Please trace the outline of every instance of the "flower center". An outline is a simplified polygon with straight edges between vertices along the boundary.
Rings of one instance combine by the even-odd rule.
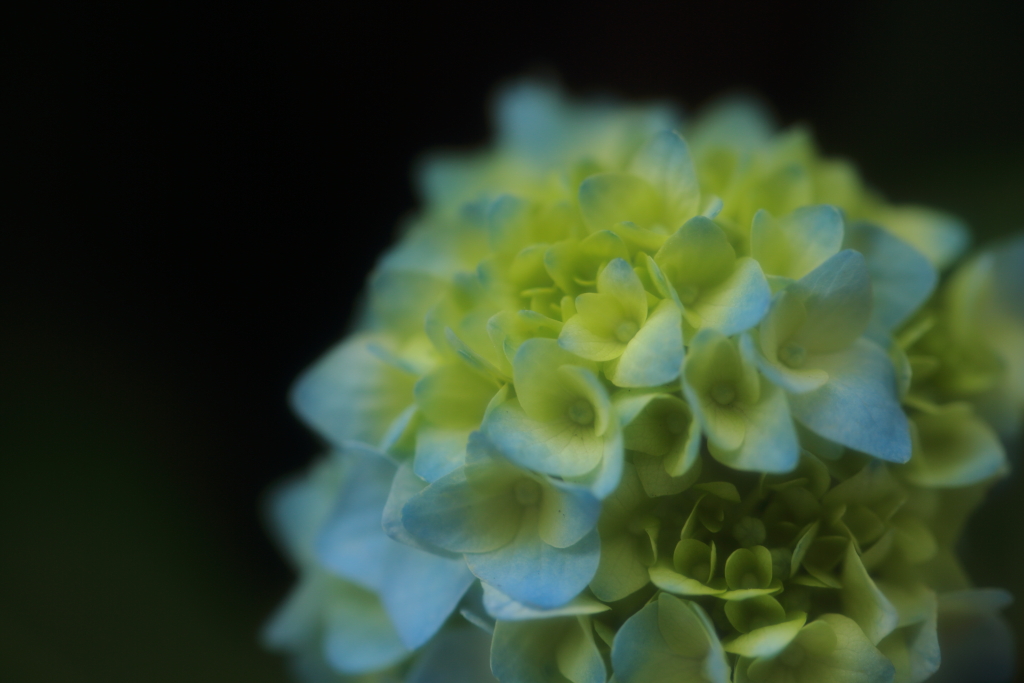
[[[802,663],[805,657],[805,650],[799,645],[795,644],[791,644],[780,656],[783,662],[790,667],[797,667]]]
[[[764,523],[760,519],[747,516],[740,519],[734,526],[732,532],[735,539],[744,547],[749,547],[762,544],[766,535],[766,531]]]
[[[679,413],[671,413],[666,420],[666,426],[669,432],[674,435],[681,435],[686,432],[686,431],[689,426],[689,420],[683,415]]]
[[[580,425],[586,426],[592,424],[594,420],[594,412],[592,407],[589,402],[583,399],[578,399],[569,407],[568,414],[569,419]]]
[[[538,503],[541,495],[540,485],[535,480],[523,478],[516,483],[514,489],[515,496],[518,502],[524,506],[532,506]]]
[[[639,327],[634,321],[625,321],[616,326],[615,335],[618,340],[623,343],[627,343],[637,334]]]
[[[779,358],[783,364],[791,368],[796,369],[801,368],[806,361],[807,354],[805,349],[797,344],[789,343],[782,347],[779,351]]]
[[[685,305],[691,305],[697,300],[699,293],[699,289],[692,285],[683,285],[677,288],[677,293],[681,302]]]
[[[736,398],[736,392],[734,387],[731,383],[725,382],[717,382],[711,386],[710,394],[713,400],[720,405],[725,406],[731,405]]]

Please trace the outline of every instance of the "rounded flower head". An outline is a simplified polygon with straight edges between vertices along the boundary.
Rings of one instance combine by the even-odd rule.
[[[327,441],[333,454],[273,498],[274,527],[301,575],[299,586],[266,630],[267,644],[289,652],[307,680],[503,683],[741,683],[863,683],[1006,680],[1012,660],[1001,610],[1006,594],[971,588],[953,550],[966,517],[1008,465],[1000,438],[1016,433],[1024,407],[1024,312],[1015,298],[1024,264],[1022,242],[977,254],[949,273],[968,240],[957,220],[925,208],[890,205],[865,188],[849,163],[822,158],[803,129],[776,132],[757,104],[727,100],[686,125],[668,108],[573,103],[551,87],[526,83],[506,89],[497,100],[497,144],[481,153],[430,156],[420,167],[421,211],[370,276],[365,312],[353,333],[304,373],[291,395],[296,412]],[[982,645],[965,632],[989,633]]]

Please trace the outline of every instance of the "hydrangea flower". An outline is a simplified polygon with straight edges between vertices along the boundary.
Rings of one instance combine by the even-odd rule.
[[[480,152],[436,155],[424,160],[418,177],[423,206],[370,276],[366,304],[353,332],[302,375],[291,396],[296,411],[324,440],[329,454],[271,497],[271,525],[301,578],[264,633],[268,645],[288,653],[300,680],[429,683],[792,683],[989,682],[1009,680],[1014,659],[1001,611],[1010,599],[1004,591],[972,587],[954,551],[967,517],[1008,466],[1002,440],[1019,434],[1024,407],[1024,239],[964,256],[969,234],[956,219],[928,208],[891,205],[865,186],[850,163],[821,157],[803,128],[777,131],[757,103],[726,100],[686,123],[670,107],[572,102],[551,87],[526,82],[503,90],[496,103],[496,144]]]

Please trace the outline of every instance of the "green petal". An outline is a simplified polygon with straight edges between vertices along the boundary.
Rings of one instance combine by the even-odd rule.
[[[689,220],[670,237],[654,256],[655,261],[669,282],[677,291],[688,286],[701,289],[718,284],[731,274],[736,260],[735,252],[722,229],[711,220],[702,216],[697,216]],[[685,305],[687,297],[682,297]]]
[[[602,535],[600,564],[594,578],[590,584],[590,588],[598,598],[607,602],[617,601],[637,591],[649,582],[648,567],[642,560],[642,556],[638,549],[638,544],[647,542],[646,537],[641,539],[628,532],[620,532],[608,536]]]
[[[951,215],[924,207],[905,205],[885,209],[872,216],[872,220],[878,223],[925,255],[937,269],[942,270],[949,266],[966,249],[970,241],[969,232],[963,222]]]
[[[647,295],[639,278],[627,261],[621,258],[617,258],[610,261],[603,269],[598,276],[597,287],[598,292],[612,296],[621,304],[626,317],[642,326],[647,317]]]
[[[690,680],[711,683],[729,683],[729,667],[710,621],[699,606],[662,593],[657,600],[652,602],[628,619],[616,635],[612,650],[612,661],[618,683],[677,683]]]
[[[479,425],[487,405],[498,389],[498,385],[492,378],[480,374],[464,363],[456,361],[440,365],[417,382],[414,393],[420,412],[434,424],[444,427],[471,429]]]
[[[758,263],[751,258],[741,258],[736,262],[734,270],[721,282],[710,287],[701,293],[691,308],[701,317],[704,325],[718,330],[728,336],[750,329],[760,322],[768,310],[771,302],[771,291]]]
[[[934,290],[938,280],[938,273],[926,257],[913,247],[882,228],[868,223],[859,223],[852,226],[847,235],[846,246],[856,250],[865,256],[872,283],[873,307],[869,330],[874,338],[878,338],[891,332],[904,322],[926,302]]]
[[[571,617],[535,622],[497,622],[491,648],[491,666],[495,676],[503,683],[563,683],[567,679],[573,683],[604,683],[607,675],[603,661],[594,641],[589,619]]]
[[[975,416],[967,404],[953,404],[934,414],[919,413],[913,417],[914,450],[910,461],[898,470],[905,479],[918,486],[933,488],[966,486],[983,481],[1005,471],[1007,464],[1005,451],[999,438],[989,426]]]
[[[363,334],[349,338],[334,348],[303,373],[292,389],[291,402],[297,414],[315,430],[337,446],[356,441],[376,447],[385,436],[390,425],[412,402],[416,375],[383,360],[372,347],[389,342],[386,338]]]
[[[655,188],[639,176],[627,173],[602,173],[587,178],[579,187],[579,203],[584,219],[591,231],[607,230],[620,223],[630,221],[643,228],[649,227],[657,223],[662,213],[662,200]]]
[[[858,625],[871,643],[876,645],[897,626],[899,619],[896,609],[876,585],[868,574],[853,544],[847,550],[842,576],[843,587],[841,594],[845,614],[849,615]]]
[[[751,255],[759,262],[766,273],[796,280],[809,273],[839,251],[842,245],[844,233],[842,217],[838,210],[831,206],[822,205],[802,207],[779,219],[773,218],[767,211],[761,210],[754,216],[751,232]]]
[[[567,389],[553,370],[563,365],[577,365],[595,370],[594,364],[586,361],[560,347],[557,341],[550,339],[535,338],[523,343],[516,354],[514,362],[514,381],[517,397],[522,407],[530,417],[539,420],[549,420],[563,417],[569,404],[578,397],[576,393]]]
[[[700,198],[700,190],[695,169],[687,144],[676,132],[664,131],[655,136],[638,151],[631,164],[630,171],[648,181],[659,193],[664,200],[666,227],[672,229],[680,225],[686,220],[698,213]]]
[[[719,595],[725,592],[725,587],[717,585],[710,586],[695,579],[686,576],[674,570],[669,560],[660,560],[649,569],[649,575],[652,582],[658,587],[670,593],[689,596],[710,595]]]
[[[794,618],[785,622],[756,629],[727,641],[722,645],[725,651],[745,657],[773,657],[786,648],[795,637],[806,622],[806,614],[800,613]]]
[[[756,404],[745,406],[744,413],[746,418],[744,438],[740,447],[731,451],[720,448],[713,442],[709,441],[709,450],[717,460],[735,469],[773,473],[789,472],[797,465],[800,450],[796,432],[785,395],[780,388],[764,383],[760,399]]]
[[[683,358],[682,322],[680,309],[671,301],[663,300],[653,312],[647,322],[627,344],[619,359],[611,379],[614,384],[623,387],[644,387],[661,385],[672,381],[678,377]]]

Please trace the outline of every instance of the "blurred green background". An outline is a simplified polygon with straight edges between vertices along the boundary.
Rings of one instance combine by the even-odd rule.
[[[497,6],[466,14],[441,8],[293,6],[135,8],[77,7],[57,16],[15,17],[3,46],[12,72],[7,98],[19,121],[5,130],[6,158],[16,178],[10,183],[2,266],[0,404],[0,680],[15,682],[285,681],[282,664],[258,646],[259,626],[284,594],[292,576],[263,532],[259,500],[271,482],[306,463],[319,446],[289,414],[284,397],[292,377],[343,331],[361,282],[401,216],[415,205],[408,174],[417,153],[432,146],[480,144],[487,136],[485,101],[494,84],[536,69],[555,70],[574,93],[606,90],[633,98],[670,98],[690,108],[727,89],[746,86],[767,97],[783,122],[809,121],[827,153],[850,157],[890,199],[935,205],[967,219],[981,244],[1024,228],[1018,213],[1024,190],[1022,9],[989,3],[863,3],[848,7],[731,2],[704,5],[631,2],[559,7]],[[1024,488],[1019,471],[996,489],[969,529],[964,558],[979,586],[1005,586],[1024,597]],[[1007,612],[1024,635],[1024,602]]]

